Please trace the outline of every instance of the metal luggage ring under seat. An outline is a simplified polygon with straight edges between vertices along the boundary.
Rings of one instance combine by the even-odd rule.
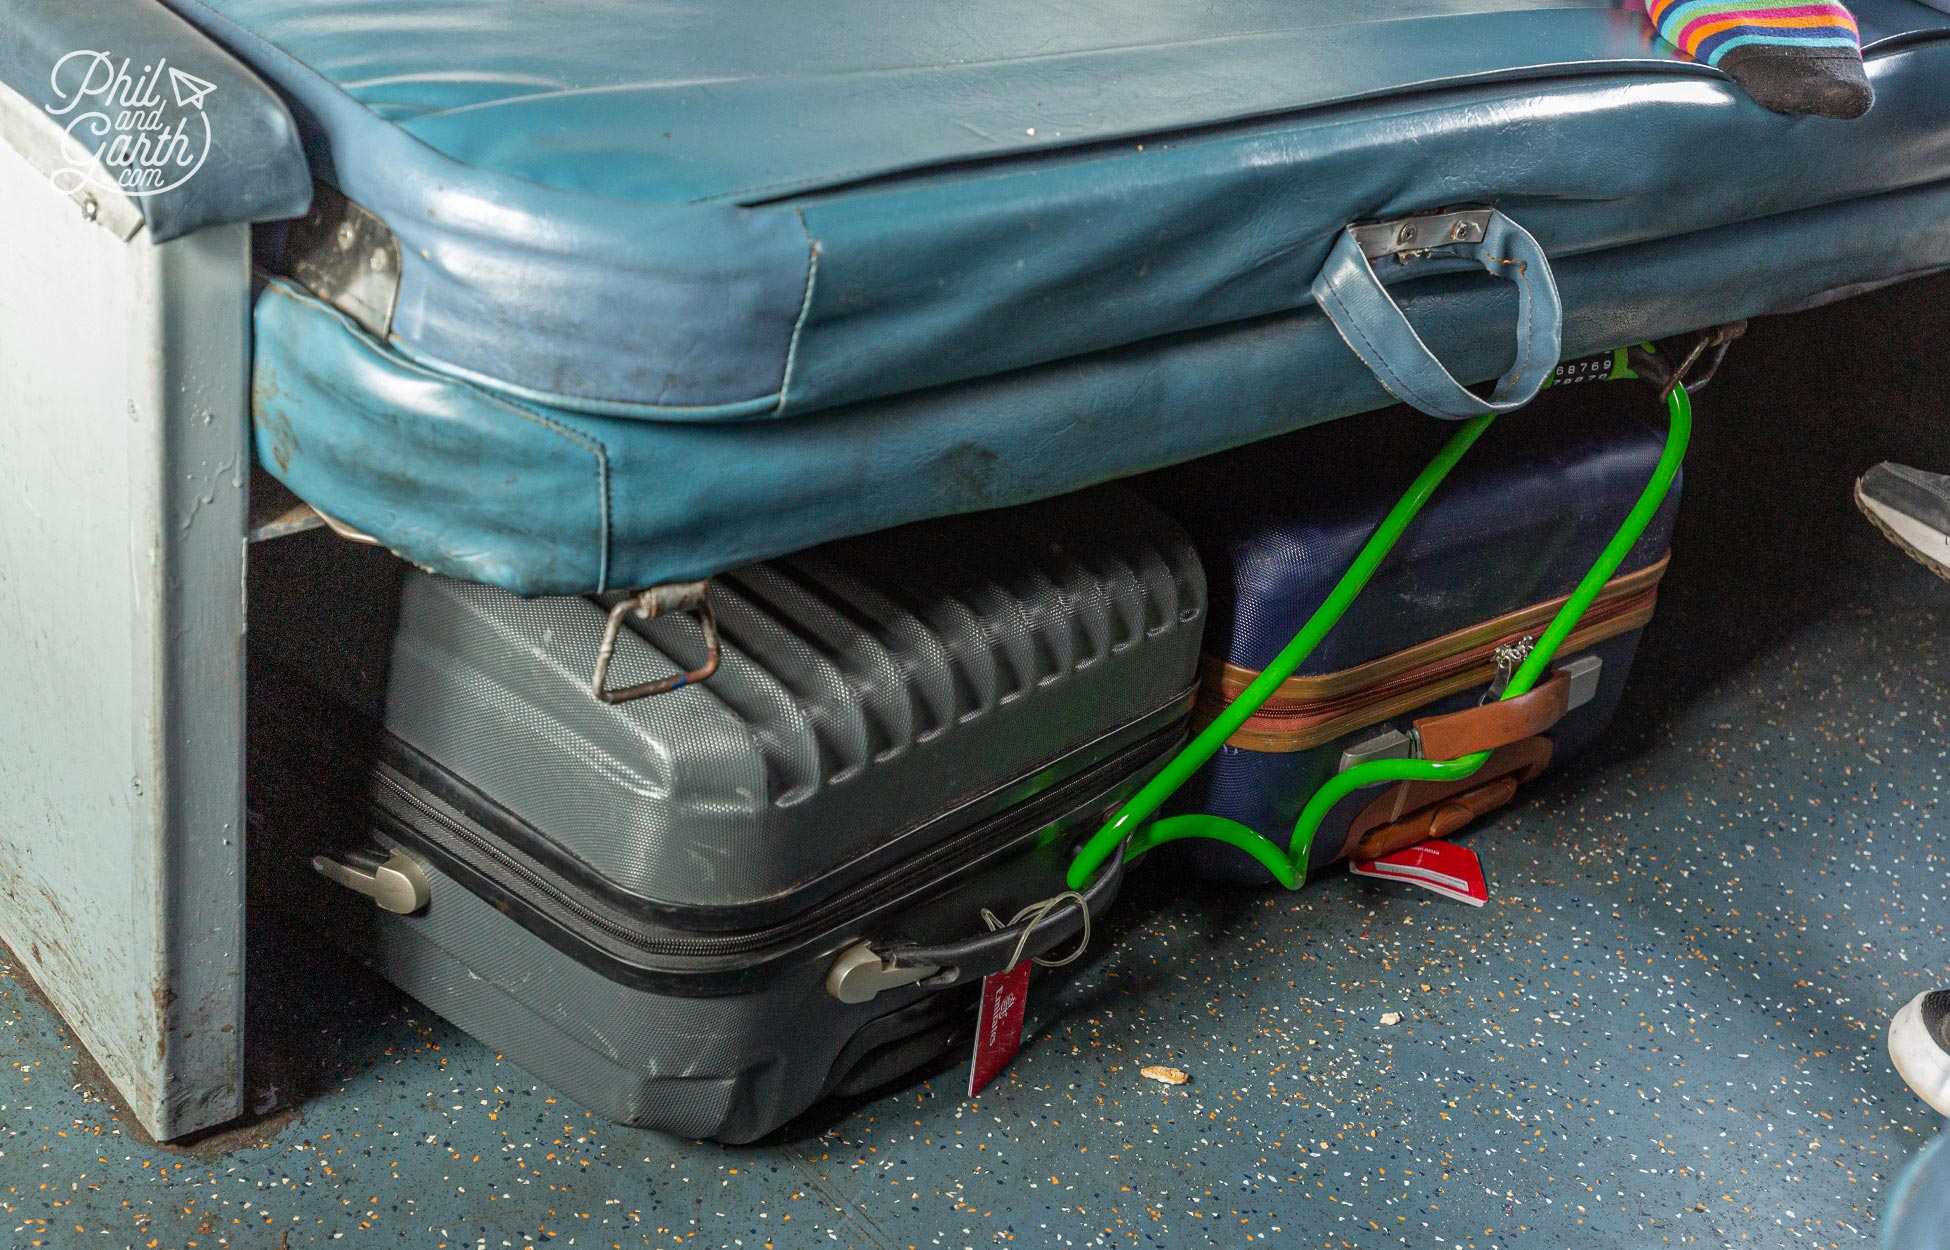
[[[715,614],[707,599],[707,580],[653,586],[622,599],[609,609],[591,681],[591,694],[602,703],[615,705],[666,693],[694,683],[706,681],[717,672],[721,662],[722,646]],[[699,623],[705,636],[706,654],[703,663],[694,669],[619,689],[607,689],[608,673],[625,619],[632,611],[645,620],[652,619],[671,611],[689,611]]]

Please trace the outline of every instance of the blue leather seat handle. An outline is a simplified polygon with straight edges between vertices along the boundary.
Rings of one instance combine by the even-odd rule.
[[[1424,412],[1450,420],[1511,411],[1532,400],[1554,371],[1561,349],[1562,307],[1544,251],[1531,234],[1501,212],[1492,212],[1480,242],[1443,244],[1436,255],[1475,260],[1487,271],[1515,282],[1518,289],[1517,355],[1514,365],[1497,383],[1489,400],[1477,397],[1456,380],[1414,330],[1365,255],[1352,225],[1342,232],[1311,288],[1313,297],[1344,340],[1394,397]]]

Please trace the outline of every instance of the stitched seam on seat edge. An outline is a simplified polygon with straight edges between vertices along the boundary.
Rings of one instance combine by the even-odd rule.
[[[1404,402],[1413,402],[1421,396],[1396,376],[1391,366],[1379,356],[1373,343],[1360,328],[1351,309],[1331,282],[1323,285],[1325,294],[1339,309],[1354,334],[1360,338],[1361,345],[1357,346],[1350,334],[1350,328],[1344,328],[1340,319],[1332,316],[1332,310],[1328,310],[1330,324],[1334,325],[1346,344],[1370,369],[1376,378],[1393,397]]]
[[[1515,266],[1522,292],[1523,322],[1526,332],[1526,338],[1516,363],[1508,376],[1512,379],[1520,379],[1531,366],[1535,342],[1534,298],[1527,273],[1527,263],[1520,259],[1491,256],[1487,258],[1503,266]],[[1493,399],[1501,400],[1507,399],[1507,394],[1500,385],[1493,393]]]
[[[812,236],[802,208],[794,207],[794,212],[806,237],[808,253],[807,278],[801,306],[788,342],[777,402],[774,411],[775,415],[783,413],[787,406],[802,333],[808,320],[813,300],[819,264],[820,248]]]
[[[602,441],[577,431],[518,401],[492,394],[474,384],[431,369],[395,352],[389,351],[343,313],[308,294],[302,296],[281,283],[273,282],[266,288],[300,304],[311,303],[342,323],[350,332],[351,342],[382,363],[390,363],[432,381],[465,390],[490,405],[504,409],[547,429],[592,455],[596,462],[599,521],[598,583],[606,589],[611,541],[611,526],[609,484],[609,458],[606,446]]]
[[[521,402],[502,400],[503,405],[522,413],[590,452],[597,462],[597,491],[599,511],[599,545],[598,592],[609,589],[608,581],[613,531],[611,521],[611,495],[609,461],[606,445],[599,440],[568,427]],[[495,397],[470,386],[492,402]]]
[[[1356,347],[1356,352],[1377,376],[1385,388],[1399,398],[1428,410],[1437,407],[1418,387],[1412,385],[1396,371],[1383,352],[1363,331],[1356,315],[1331,282],[1327,286],[1327,291],[1346,317],[1352,330],[1368,348],[1368,353],[1363,353]]]

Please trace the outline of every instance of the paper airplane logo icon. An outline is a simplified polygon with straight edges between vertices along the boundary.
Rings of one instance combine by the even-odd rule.
[[[172,88],[179,107],[201,109],[204,97],[216,89],[216,85],[172,66],[168,70]]]

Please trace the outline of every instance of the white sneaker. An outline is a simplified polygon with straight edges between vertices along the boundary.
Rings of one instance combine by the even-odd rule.
[[[1888,1044],[1894,1067],[1914,1091],[1939,1113],[1950,1116],[1950,990],[1937,990],[1921,993],[1897,1012],[1890,1025]]]
[[[1933,473],[1885,461],[1872,468],[1858,480],[1854,493],[1857,506],[1891,541],[1938,576],[1950,579],[1950,475]]]

